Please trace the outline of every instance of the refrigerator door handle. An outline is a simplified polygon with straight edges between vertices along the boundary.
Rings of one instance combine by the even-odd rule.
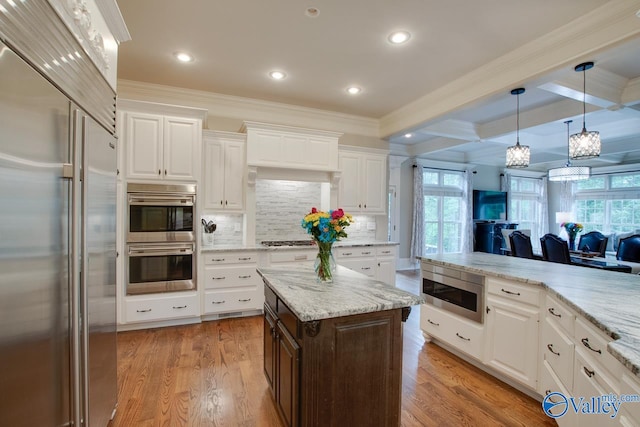
[[[89,305],[88,296],[88,252],[87,237],[88,199],[89,198],[87,181],[83,179],[82,188],[82,192],[81,241],[81,247],[82,273],[80,277],[81,299],[81,320],[82,362],[82,387],[83,391],[82,402],[84,426],[88,423],[89,415],[89,400],[88,396],[89,384],[89,357],[88,353],[89,345],[89,320],[88,309]],[[81,122],[82,128],[81,138],[82,152],[82,168],[89,164],[86,144],[89,140],[88,131],[87,116],[82,114]],[[81,175],[85,177],[84,170]]]

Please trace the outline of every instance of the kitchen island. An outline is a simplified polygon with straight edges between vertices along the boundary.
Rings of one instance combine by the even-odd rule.
[[[264,329],[264,371],[277,407],[286,426],[398,426],[400,422],[402,359],[402,324],[408,317],[411,306],[425,302],[422,298],[369,278],[339,265],[332,284],[318,283],[312,266],[286,269],[264,268],[257,269],[265,284]]]

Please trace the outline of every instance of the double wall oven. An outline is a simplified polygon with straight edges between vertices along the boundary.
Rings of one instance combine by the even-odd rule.
[[[196,289],[196,257],[195,238],[196,190],[195,185],[177,185],[129,183],[127,187],[127,266],[126,271],[127,283],[126,294],[131,295],[192,290]]]

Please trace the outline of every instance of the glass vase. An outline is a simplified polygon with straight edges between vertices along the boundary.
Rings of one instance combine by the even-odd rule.
[[[576,236],[578,236],[574,233],[568,233],[568,242],[570,252],[575,250],[575,244]]]
[[[335,260],[332,254],[332,243],[317,242],[318,252],[314,265],[314,267],[318,282],[329,283],[333,281],[333,274],[336,269],[336,265]]]

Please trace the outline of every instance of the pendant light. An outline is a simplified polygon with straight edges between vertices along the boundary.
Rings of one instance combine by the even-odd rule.
[[[586,62],[576,66],[574,71],[583,73],[583,125],[582,132],[570,136],[569,143],[569,152],[570,158],[574,160],[595,158],[599,156],[601,151],[601,142],[599,132],[595,131],[587,131],[585,122],[586,110],[586,70],[593,68],[594,64],[593,62]]]
[[[549,181],[575,181],[589,179],[591,170],[589,166],[572,166],[571,164],[569,152],[569,145],[568,143],[567,159],[567,163],[562,167],[550,169],[548,172],[548,177]],[[569,120],[564,122],[567,126],[567,137],[570,142],[569,131],[569,126],[572,120]]]
[[[530,151],[529,146],[520,145],[519,140],[519,95],[525,92],[525,88],[519,88],[511,90],[511,94],[517,96],[517,134],[516,145],[507,148],[506,157],[506,168],[525,168],[529,166],[530,160]]]

